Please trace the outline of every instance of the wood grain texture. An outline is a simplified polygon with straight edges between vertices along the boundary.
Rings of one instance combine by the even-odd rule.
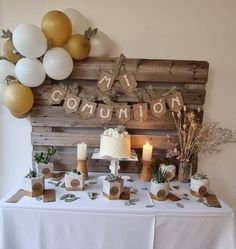
[[[113,112],[112,121],[103,125],[95,118],[85,120],[81,118],[79,113],[66,113],[62,105],[51,106],[48,101],[48,94],[56,81],[47,78],[41,86],[33,89],[35,100],[30,119],[32,127],[32,139],[33,151],[46,151],[49,146],[55,146],[58,151],[54,158],[55,170],[70,170],[76,167],[76,144],[83,141],[88,143],[89,148],[88,153],[90,157],[94,148],[99,147],[100,135],[104,127],[114,127],[118,125]],[[127,59],[125,63],[127,71],[132,71],[138,84],[137,92],[142,94],[144,101],[148,103],[152,99],[145,89],[151,85],[153,89],[154,96],[158,98],[171,87],[175,86],[182,94],[184,101],[188,108],[195,109],[199,107],[203,107],[205,100],[205,85],[207,81],[209,65],[206,61],[157,60],[139,59]],[[135,121],[131,111],[131,120],[125,125],[132,137],[132,146],[137,152],[140,159],[143,145],[147,140],[154,145],[154,160],[157,165],[165,150],[174,146],[176,142],[175,127],[170,110],[163,117],[159,119],[152,116],[149,108],[149,118],[144,122]],[[90,58],[86,60],[78,62],[74,62],[74,68],[70,77],[63,81],[67,86],[77,81],[80,91],[80,97],[85,98],[96,95],[100,104],[104,96],[115,97],[115,102],[122,103],[127,103],[131,105],[139,102],[136,93],[132,93],[124,94],[118,81],[115,82],[113,89],[111,93],[104,93],[97,90],[97,81],[102,71],[110,72],[114,59],[100,59]],[[88,169],[92,171],[108,171],[109,161],[93,160],[88,160]],[[137,162],[121,162],[121,172],[140,172],[141,166],[141,161]],[[165,136],[170,133],[170,142]]]
[[[40,146],[56,146],[71,147],[75,146],[79,143],[84,142],[90,147],[94,148],[98,148],[100,144],[100,134],[93,133],[95,134],[64,133],[60,132],[32,132],[32,144]],[[148,135],[131,135],[131,147],[135,149],[140,148],[147,142],[151,143],[155,149],[161,148],[162,149],[167,149],[171,148],[175,145],[176,141],[175,137],[158,136]]]
[[[192,61],[170,60],[161,60],[139,59],[126,59],[125,64],[127,71],[132,71],[135,77],[136,81],[147,81],[172,82],[179,83],[177,82],[198,83],[203,84],[207,82],[208,70],[209,66],[208,62],[204,61]],[[112,67],[114,59],[101,59],[89,58],[87,60],[75,63],[74,69],[70,78],[73,79],[83,79],[96,80],[100,75],[102,71],[108,72]]]

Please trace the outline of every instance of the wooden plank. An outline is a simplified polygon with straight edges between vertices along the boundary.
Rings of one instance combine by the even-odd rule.
[[[45,189],[43,193],[43,202],[47,203],[48,202],[55,202],[56,200],[56,194],[55,189]]]
[[[100,144],[100,134],[81,134],[53,132],[32,132],[31,136],[33,145],[44,146],[62,146],[67,147],[76,146],[79,142],[84,142],[90,147],[97,148]],[[153,148],[166,149],[171,148],[176,144],[176,139],[173,135],[169,139],[169,143],[167,137],[163,135],[162,136],[154,135],[156,136],[150,135],[131,135],[131,147],[135,149],[136,148],[142,148],[144,144],[148,141],[155,147]]]
[[[33,126],[32,129],[33,132],[52,132],[52,127],[47,127]]]
[[[207,61],[198,61],[164,60],[137,59],[126,59],[125,64],[127,70],[133,72],[135,77],[137,81],[147,81],[172,82],[179,82],[198,83],[202,84],[207,82],[207,78],[209,65]],[[112,67],[114,60],[109,58],[105,59],[87,58],[89,59],[79,62],[75,62],[73,71],[69,79],[86,79],[93,80],[97,80],[102,71],[109,71]]]
[[[186,104],[204,104],[205,100],[205,90],[203,89],[183,89],[178,91],[182,92],[181,93],[183,97],[185,105]],[[116,95],[116,92],[103,93],[98,90],[97,91],[96,83],[95,81],[93,86],[89,86],[83,87],[79,95],[82,98],[86,98],[90,96],[98,96],[98,101],[102,101],[105,96],[109,96],[112,100],[112,96]],[[43,85],[38,88],[34,90],[36,100],[40,99],[41,100],[47,100],[48,102],[48,95],[51,90],[53,86],[54,85]],[[139,100],[136,93],[130,93],[128,94],[123,94],[116,99],[116,102],[124,102],[135,103],[139,102]],[[167,89],[155,88],[153,88],[154,93],[155,93],[157,98],[161,97],[163,93],[164,93],[168,90]],[[149,95],[145,92],[143,88],[137,88],[137,92],[143,92],[144,101],[148,102],[151,100]],[[118,87],[120,93],[120,86],[119,88]]]
[[[56,106],[52,107],[45,108],[39,108],[35,107],[30,118],[31,124],[32,126],[49,127],[53,126],[56,127],[74,127],[81,128],[83,127],[92,128],[113,127],[119,124],[114,116],[110,123],[102,124],[95,117],[87,120],[82,119],[78,113],[70,114],[66,114],[62,107]],[[159,119],[151,116],[144,122],[140,122],[133,119],[133,113],[131,113],[131,120],[125,125],[127,129],[146,129],[175,130],[175,127],[171,113],[172,112],[167,112],[163,117]]]

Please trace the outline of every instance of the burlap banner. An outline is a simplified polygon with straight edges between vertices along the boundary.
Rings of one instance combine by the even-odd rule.
[[[171,110],[175,112],[177,112],[181,111],[184,105],[183,99],[181,93],[176,91],[175,92],[168,96],[167,97],[167,102],[170,109]]]
[[[148,117],[148,104],[146,103],[141,103],[133,105],[134,119],[138,121],[145,121]]]
[[[84,99],[83,98],[82,103],[80,106],[79,111],[80,114],[83,119],[89,119],[93,117],[97,106],[97,103],[88,101]]]
[[[154,100],[150,102],[150,106],[151,112],[154,117],[161,118],[166,112],[166,107],[165,98],[163,98],[165,97]]]
[[[121,124],[123,124],[127,123],[130,119],[130,106],[125,104],[126,105],[122,105],[115,107],[115,113],[117,121]]]
[[[49,95],[49,102],[51,105],[56,104],[60,104],[66,94],[66,91],[57,86],[54,86],[51,91]]]
[[[128,72],[119,76],[119,81],[122,87],[125,92],[133,92],[136,87],[137,87],[137,83],[134,76],[132,72]]]
[[[111,121],[113,116],[114,111],[114,116],[120,124],[124,124],[128,122],[131,118],[131,111],[133,112],[133,119],[142,122],[148,119],[150,112],[153,117],[160,118],[167,112],[167,105],[169,110],[176,112],[181,111],[184,105],[183,98],[180,92],[176,91],[173,92],[167,96],[160,98],[151,100],[149,103],[141,103],[133,104],[131,109],[131,105],[127,104],[120,104],[116,103],[116,105],[108,104],[104,104],[93,102],[83,98],[82,99],[78,96],[68,91],[68,92],[57,86],[52,88],[49,94],[49,103],[52,105],[58,105],[64,100],[63,107],[67,113],[73,113],[78,112],[83,119],[89,119],[95,117],[102,123],[106,123]]]
[[[97,85],[98,89],[103,92],[110,91],[113,85],[115,78],[115,76],[111,74],[104,72],[102,72],[98,80]]]
[[[71,113],[76,112],[80,103],[81,99],[81,98],[74,95],[70,93],[67,93],[65,97],[64,103],[63,106],[65,110],[67,113]]]
[[[111,121],[113,112],[113,107],[110,105],[103,104],[99,104],[97,109],[96,112],[96,116],[101,123],[106,123]]]

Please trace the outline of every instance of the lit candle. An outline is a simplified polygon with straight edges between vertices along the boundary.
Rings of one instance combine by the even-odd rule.
[[[147,161],[151,161],[152,157],[153,146],[151,145],[150,145],[147,141],[145,145],[143,145],[143,147],[142,160]]]
[[[77,144],[77,160],[86,160],[87,154],[87,143],[86,145],[83,141],[83,143]]]

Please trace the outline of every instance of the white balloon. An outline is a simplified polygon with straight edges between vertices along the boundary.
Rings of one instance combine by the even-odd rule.
[[[72,24],[72,34],[84,34],[84,31],[88,29],[89,28],[89,24],[87,20],[79,11],[75,9],[70,8],[63,11],[69,18]]]
[[[73,61],[70,55],[65,49],[57,47],[58,48],[53,48],[48,51],[44,56],[43,61],[43,66],[46,73],[50,78],[57,80],[62,80],[68,77],[71,73],[73,69]]]
[[[5,84],[1,83],[0,84],[0,105],[3,104],[3,96],[5,91],[7,87],[7,84],[3,83]]]
[[[16,76],[19,81],[24,85],[30,87],[36,87],[40,85],[44,82],[46,75],[45,70],[44,72],[43,64],[37,59],[25,58],[21,58],[17,63],[15,69]]]
[[[110,47],[110,41],[106,34],[100,31],[98,31],[98,33],[90,39],[90,43],[91,49],[89,56],[90,57],[106,57],[108,54]]]
[[[44,34],[40,28],[32,24],[22,24],[18,26],[14,29],[13,36],[13,42],[14,46],[19,53],[24,56],[30,58],[37,58],[41,56],[46,52],[47,46],[47,42],[46,38]]]
[[[0,84],[7,84],[6,78],[9,74],[10,75],[15,77],[16,76],[15,73],[15,65],[7,60],[0,60]]]

